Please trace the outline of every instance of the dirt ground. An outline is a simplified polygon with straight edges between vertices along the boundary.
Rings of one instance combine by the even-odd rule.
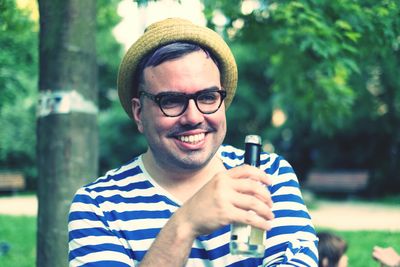
[[[334,202],[324,202],[319,202],[316,209],[310,210],[314,225],[320,227],[325,227],[340,230],[381,230],[400,231],[400,206],[376,204],[372,203],[361,203],[348,201]]]
[[[20,215],[35,216],[37,215],[38,203],[36,196],[12,196],[8,197],[0,197],[0,214],[14,215],[18,216]]]
[[[333,202],[323,201],[318,201],[315,209],[310,210],[311,217],[315,226],[340,230],[381,230],[400,231],[400,205],[386,205],[371,203],[348,201]],[[36,196],[12,196],[10,197],[0,197],[0,214],[36,216],[38,203]]]

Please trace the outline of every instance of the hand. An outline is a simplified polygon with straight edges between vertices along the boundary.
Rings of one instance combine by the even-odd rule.
[[[275,217],[271,211],[272,203],[271,197],[265,185],[270,185],[271,181],[267,174],[258,168],[247,165],[243,165],[218,173],[182,206],[175,214],[175,219],[180,220],[181,225],[186,225],[194,237],[204,234],[207,234],[223,226],[234,222],[248,224],[266,230],[271,228],[270,221]]]
[[[396,267],[400,267],[400,256],[392,247],[384,248],[380,248],[382,247],[374,246],[372,254],[373,258],[381,263],[381,266]]]

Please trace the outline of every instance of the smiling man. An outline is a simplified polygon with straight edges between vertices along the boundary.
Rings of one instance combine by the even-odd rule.
[[[155,66],[147,63],[143,72],[143,81],[140,85],[139,98],[132,98],[133,109],[132,113],[140,132],[144,134],[149,144],[149,150],[144,157],[150,161],[156,159],[155,165],[162,167],[163,172],[177,170],[190,172],[205,167],[214,156],[218,148],[215,144],[221,144],[225,136],[226,130],[225,110],[223,100],[227,92],[221,87],[219,71],[216,64],[206,52],[195,45],[180,43],[174,43],[157,50],[156,56],[162,52],[173,54],[173,49],[182,49],[182,51],[193,51],[186,55],[183,55],[176,59],[172,59]],[[142,112],[142,107],[148,112]],[[192,96],[192,102],[188,96]]]
[[[186,20],[174,18],[158,22],[150,26],[139,40],[128,50],[121,63],[118,79],[118,90],[121,104],[147,140],[148,148],[145,153],[78,190],[71,206],[69,220],[69,256],[70,266],[262,266],[318,266],[317,238],[310,217],[302,199],[297,178],[290,165],[282,158],[275,154],[262,153],[260,168],[243,165],[243,150],[222,144],[227,131],[226,112],[234,96],[237,83],[237,67],[230,49],[219,35],[208,28],[197,26]],[[268,231],[264,241],[266,248],[263,257],[258,258],[229,254],[230,228],[231,223],[244,223]]]

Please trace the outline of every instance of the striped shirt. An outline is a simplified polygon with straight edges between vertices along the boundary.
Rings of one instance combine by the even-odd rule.
[[[144,168],[141,155],[121,167],[110,171],[92,183],[83,187],[77,191],[70,208],[69,221],[69,258],[70,266],[105,266],[122,267],[139,265],[146,252],[150,247],[161,229],[172,215],[182,204],[153,180]],[[229,250],[230,234],[230,225],[225,226],[210,234],[197,237],[192,246],[186,266],[305,266],[318,266],[317,238],[307,209],[303,201],[299,188],[299,184],[293,169],[288,162],[276,154],[261,153],[261,168],[272,177],[273,183],[269,188],[272,198],[275,218],[272,222],[272,228],[266,235],[266,250],[263,258],[255,258],[230,254]],[[222,145],[217,152],[227,169],[243,164],[244,151],[227,145]]]

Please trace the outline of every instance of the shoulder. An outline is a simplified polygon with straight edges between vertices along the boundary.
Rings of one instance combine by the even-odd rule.
[[[99,177],[92,182],[82,187],[80,190],[91,192],[89,191],[97,191],[101,188],[105,189],[106,188],[118,187],[123,186],[134,181],[138,181],[139,177],[143,172],[141,168],[141,161],[139,157],[135,157],[134,159],[118,168],[107,171],[105,174]]]

